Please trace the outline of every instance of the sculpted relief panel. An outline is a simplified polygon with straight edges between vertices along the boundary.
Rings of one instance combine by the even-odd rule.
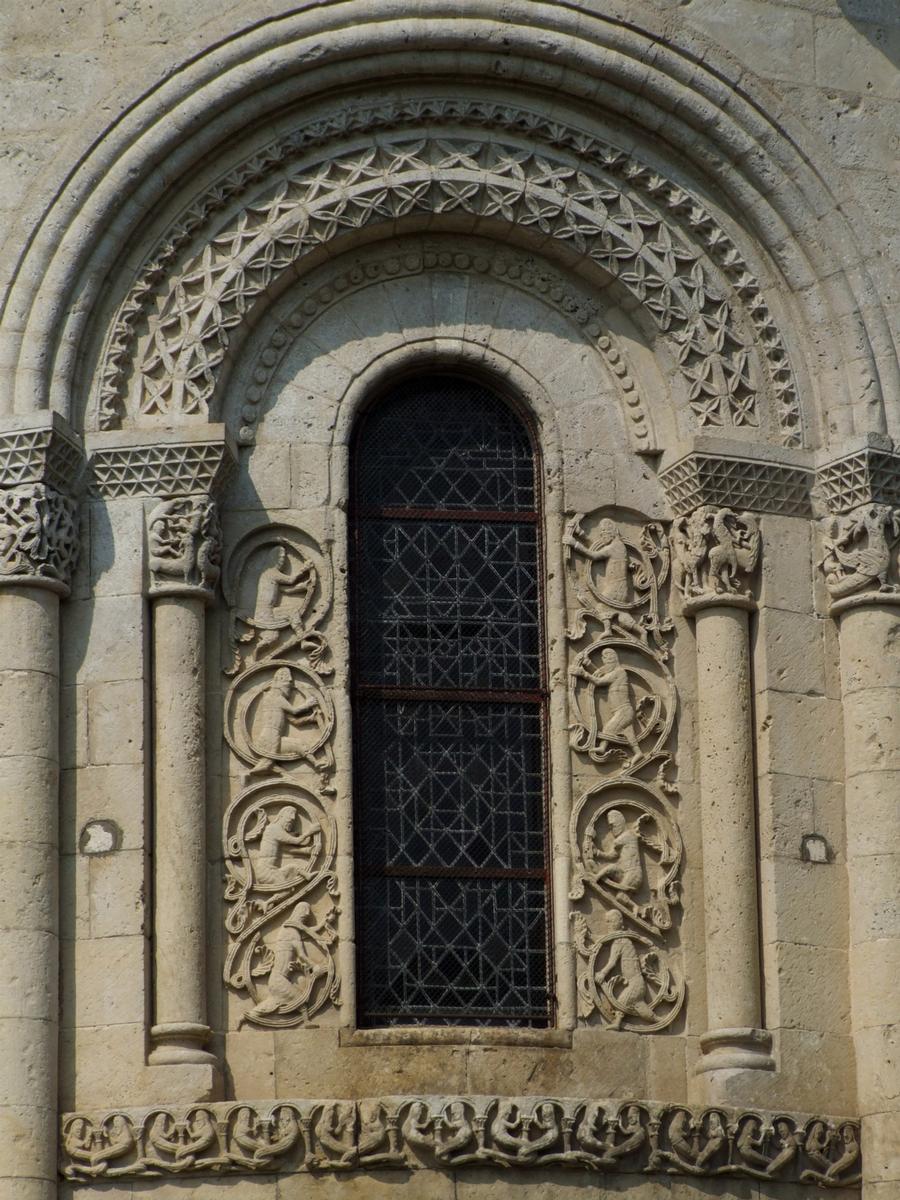
[[[827,1189],[859,1184],[860,1145],[858,1123],[744,1110],[567,1098],[466,1096],[441,1097],[391,1096],[373,1099],[280,1101],[262,1105],[237,1102],[100,1114],[66,1114],[62,1128],[62,1172],[74,1181],[129,1177],[281,1171],[342,1172],[369,1168],[450,1169],[469,1166],[586,1168],[598,1172],[707,1176],[815,1184]]]
[[[634,531],[601,512],[570,519],[564,537],[570,587],[577,607],[569,632],[570,742],[577,772],[585,759],[599,779],[575,800],[570,821],[570,846],[573,866],[570,898],[578,904],[572,915],[579,964],[577,980],[580,1016],[598,1015],[604,1026],[636,1032],[653,1032],[671,1025],[683,1006],[686,989],[668,938],[679,905],[683,847],[670,796],[676,791],[666,776],[676,704],[675,687],[668,660],[671,623],[661,612],[661,591],[669,576],[669,547],[661,526],[650,522]]]
[[[241,540],[230,556],[225,583],[229,614],[229,662],[224,671],[231,680],[225,699],[224,730],[227,743],[245,769],[242,787],[225,812],[223,834],[226,871],[226,925],[230,938],[223,975],[227,986],[250,997],[240,1022],[276,1028],[305,1022],[329,1003],[338,1003],[339,989],[334,957],[337,883],[334,873],[337,835],[332,802],[334,706],[327,680],[332,671],[328,641],[318,628],[330,607],[332,594],[331,566],[327,554],[307,535],[289,527],[268,526]]]

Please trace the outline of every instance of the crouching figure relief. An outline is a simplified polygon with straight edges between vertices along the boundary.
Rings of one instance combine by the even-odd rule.
[[[226,925],[230,939],[223,973],[227,986],[250,997],[240,1021],[275,1028],[306,1022],[327,1004],[340,1000],[334,955],[337,886],[335,876],[336,834],[330,783],[334,764],[331,743],[336,717],[327,678],[331,673],[328,642],[318,628],[331,603],[331,569],[327,556],[312,539],[294,528],[264,527],[241,541],[230,556],[224,585],[230,608],[228,687],[224,708],[224,736],[243,774],[241,788],[224,815]]]

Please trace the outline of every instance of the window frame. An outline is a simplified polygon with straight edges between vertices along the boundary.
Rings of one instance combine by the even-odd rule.
[[[539,1025],[515,1022],[479,1023],[476,1017],[443,1023],[410,1017],[408,1022],[360,1025],[360,959],[362,948],[357,935],[353,958],[355,979],[352,1041],[360,1045],[380,1041],[451,1041],[470,1034],[478,1041],[520,1041],[570,1045],[570,1032],[559,1030],[560,1000],[557,991],[560,946],[554,908],[554,851],[552,810],[550,654],[548,629],[545,470],[542,448],[534,415],[513,390],[463,363],[416,362],[404,370],[389,371],[374,388],[366,389],[355,411],[347,440],[347,540],[348,686],[351,721],[351,791],[354,922],[358,930],[359,887],[364,874],[359,854],[360,802],[360,702],[368,698],[478,702],[528,703],[538,711],[540,737],[542,870],[440,867],[386,869],[381,876],[418,874],[429,878],[541,878],[545,905],[543,948],[547,1003],[545,1020]],[[357,621],[360,572],[359,526],[366,516],[384,520],[460,521],[476,524],[525,522],[535,527],[536,606],[539,661],[539,687],[530,690],[468,689],[435,689],[357,684]],[[372,511],[359,503],[357,458],[368,416],[402,386],[421,378],[424,383],[441,377],[478,388],[509,409],[522,428],[530,445],[534,503],[530,511],[401,508]]]

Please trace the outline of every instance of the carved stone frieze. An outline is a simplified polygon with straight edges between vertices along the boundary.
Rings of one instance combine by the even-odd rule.
[[[793,516],[809,517],[811,513],[811,492],[814,479],[813,473],[805,467],[719,454],[692,453],[679,460],[659,475],[674,514],[680,518],[703,506],[728,507]]]
[[[738,598],[749,602],[752,598],[751,581],[760,556],[761,536],[756,519],[749,513],[739,514],[728,508],[704,505],[687,516],[678,518],[673,524],[671,536],[673,552],[673,580],[685,601],[692,602],[712,597]]]
[[[76,502],[46,483],[28,483],[0,490],[0,586],[12,583],[46,587],[67,595],[78,552],[78,527]]]
[[[97,449],[90,455],[91,490],[102,497],[112,499],[123,497],[167,497],[219,492],[233,470],[234,460],[226,441],[218,440],[174,443],[164,443]]]
[[[194,594],[210,600],[221,575],[221,535],[216,504],[207,494],[199,494],[166,500],[153,507],[147,517],[148,558],[151,596]]]
[[[333,588],[329,556],[307,534],[287,526],[266,526],[243,539],[230,554],[225,583],[229,613],[226,675],[232,679],[225,698],[224,733],[231,750],[246,770],[241,789],[224,814],[224,830],[226,925],[230,939],[224,970],[225,984],[251,999],[240,1020],[275,1028],[306,1022],[327,1004],[340,1003],[334,956],[337,885],[335,876],[336,830],[332,807],[334,704],[325,680],[332,671],[328,643],[317,627],[330,609]]]
[[[567,636],[571,645],[569,673],[570,744],[577,760],[584,759],[604,778],[577,798],[570,817],[570,841],[573,869],[570,899],[582,903],[572,914],[578,960],[579,1015],[586,1020],[596,1014],[608,1028],[653,1033],[671,1024],[683,1006],[686,988],[668,945],[674,910],[680,903],[679,879],[683,850],[674,811],[665,794],[675,792],[662,773],[671,758],[671,740],[676,708],[675,686],[668,663],[671,622],[661,614],[661,591],[669,575],[669,547],[660,525],[647,523],[634,533],[606,514],[577,515],[568,522],[564,537],[570,587],[577,608]]]
[[[376,1168],[453,1169],[469,1166],[539,1168],[558,1165],[609,1174],[647,1174],[756,1179],[774,1183],[808,1183],[827,1189],[859,1186],[861,1174],[860,1128],[856,1121],[717,1107],[708,1109],[630,1101],[540,1097],[448,1096],[388,1096],[361,1100],[277,1100],[262,1104],[240,1101],[63,1114],[61,1125],[61,1171],[65,1178],[82,1183],[125,1177],[159,1177],[230,1173],[352,1171]]]
[[[150,341],[140,363],[138,409],[145,413],[204,411],[212,396],[232,325],[277,272],[344,229],[415,212],[464,212],[533,225],[591,258],[622,281],[672,343],[699,426],[759,424],[758,394],[764,386],[771,395],[784,442],[798,445],[801,435],[797,392],[785,347],[755,279],[734,244],[696,199],[625,152],[541,115],[503,105],[441,99],[342,111],[298,130],[219,181],[166,236],[119,311],[103,369],[100,403],[101,425],[114,427],[122,407],[122,386],[135,341],[160,278],[170,285],[150,320]],[[351,151],[311,168],[286,171],[286,163],[350,130],[397,130],[395,145],[371,142],[364,152]],[[268,199],[254,200],[210,237],[204,228],[210,218],[276,167],[280,181]],[[450,134],[422,142],[419,131],[423,122],[471,126],[457,143]],[[540,155],[492,140],[506,128],[551,148]],[[183,270],[174,265],[203,229],[207,244]],[[580,167],[548,159],[553,149],[577,153]],[[416,140],[403,143],[398,131],[411,121],[417,126]],[[755,347],[759,346],[767,377],[764,385]],[[265,234],[268,250],[260,254],[257,233]]]

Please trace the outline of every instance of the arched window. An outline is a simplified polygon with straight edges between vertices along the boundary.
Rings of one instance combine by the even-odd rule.
[[[360,1027],[411,1024],[547,1026],[551,1020],[549,875],[545,789],[545,679],[541,602],[542,561],[539,464],[527,425],[500,397],[466,379],[446,374],[407,379],[362,413],[352,450],[351,562],[357,965],[357,1022]]]

